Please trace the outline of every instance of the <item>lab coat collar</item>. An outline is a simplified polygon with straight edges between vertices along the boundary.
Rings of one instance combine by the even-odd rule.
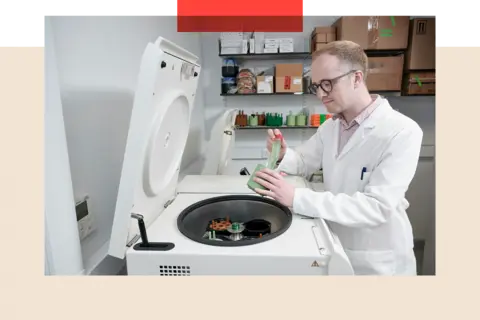
[[[365,137],[370,134],[377,124],[386,115],[393,110],[388,102],[389,101],[379,95],[378,99],[382,99],[379,105],[365,121],[361,123],[359,127],[350,139],[342,150],[340,154],[337,154],[337,160],[339,160],[355,147],[359,147],[363,142]],[[338,150],[339,137],[340,133],[340,129],[341,124],[339,120],[336,120],[334,129],[335,135],[335,142],[336,150]]]

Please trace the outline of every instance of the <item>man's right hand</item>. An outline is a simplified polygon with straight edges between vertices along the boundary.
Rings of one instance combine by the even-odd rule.
[[[267,149],[270,154],[272,151],[272,144],[275,139],[276,134],[277,135],[281,135],[282,137],[281,145],[281,149],[279,157],[279,161],[281,161],[283,158],[285,154],[287,149],[287,145],[279,129],[273,129],[275,130],[269,129],[267,131],[268,138],[267,136]]]

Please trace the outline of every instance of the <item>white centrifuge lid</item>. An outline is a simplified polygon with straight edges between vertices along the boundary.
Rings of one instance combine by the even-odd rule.
[[[161,214],[166,204],[174,197],[178,179],[178,174],[188,135],[195,94],[197,87],[200,70],[197,57],[184,49],[169,41],[160,37],[156,42],[148,44],[142,57],[124,157],[109,247],[109,255],[119,258],[123,258],[128,247],[138,240],[139,235],[138,221],[131,217],[132,213],[143,215],[147,227]]]

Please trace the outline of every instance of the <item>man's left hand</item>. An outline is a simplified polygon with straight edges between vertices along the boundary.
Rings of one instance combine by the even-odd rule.
[[[293,202],[295,190],[294,186],[289,183],[285,180],[283,175],[273,170],[265,168],[257,172],[254,181],[266,188],[268,190],[255,189],[256,192],[261,195],[270,197],[276,200],[282,204],[288,207],[293,207]]]

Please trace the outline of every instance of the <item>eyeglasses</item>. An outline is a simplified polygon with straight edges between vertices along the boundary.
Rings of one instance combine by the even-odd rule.
[[[312,94],[317,94],[318,88],[320,87],[324,92],[328,94],[329,93],[333,90],[333,85],[340,79],[344,77],[353,73],[357,72],[357,70],[352,70],[335,78],[331,79],[326,79],[322,80],[318,83],[319,84],[315,83],[310,84],[309,89]]]

